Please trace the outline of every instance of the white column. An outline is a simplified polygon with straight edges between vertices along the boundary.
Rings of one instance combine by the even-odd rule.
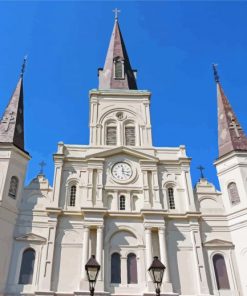
[[[82,273],[82,277],[85,281],[87,279],[86,277],[85,266],[87,262],[89,259],[88,255],[89,247],[89,234],[90,230],[88,226],[84,226],[83,243],[82,260],[82,269],[83,269]]]
[[[102,256],[103,246],[103,228],[102,226],[98,226],[97,229],[97,240],[96,255],[96,259],[97,261],[101,267],[99,274],[99,280],[102,280],[102,270],[104,269],[103,266]]]
[[[152,262],[152,242],[151,231],[151,227],[146,227],[145,230],[145,237],[146,253],[146,269],[147,271],[150,266]]]
[[[164,276],[164,281],[166,282],[170,282],[169,266],[168,261],[167,250],[165,234],[165,227],[160,227],[158,230],[159,241],[160,253],[160,259],[162,263],[166,266],[166,268]]]

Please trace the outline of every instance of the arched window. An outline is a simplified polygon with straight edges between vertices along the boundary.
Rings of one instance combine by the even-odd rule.
[[[8,195],[14,199],[16,198],[17,194],[19,180],[18,179],[16,176],[12,176],[10,182],[9,190]]]
[[[125,126],[125,142],[127,146],[135,146],[136,142],[135,137],[135,127],[130,125],[126,125],[128,126]]]
[[[72,185],[70,189],[70,197],[69,206],[75,206],[76,196],[76,186],[74,185]]]
[[[215,274],[217,285],[217,289],[219,290],[230,289],[230,288],[227,271],[225,261],[223,256],[219,254],[217,254],[213,256],[213,262]]]
[[[108,123],[106,126],[106,145],[117,145],[117,128],[116,124],[112,122],[113,123]]]
[[[228,192],[230,200],[232,205],[236,205],[236,204],[240,203],[240,199],[238,191],[236,184],[237,183],[231,182],[228,186]]]
[[[111,256],[111,283],[121,283],[121,263],[120,254],[116,253],[113,253]]]
[[[136,255],[132,253],[129,253],[127,257],[127,276],[128,284],[134,284],[138,283],[137,276],[137,264]]]
[[[117,56],[114,60],[114,78],[117,79],[124,79],[124,61],[120,59]]]
[[[32,248],[28,248],[23,252],[21,266],[19,280],[19,284],[32,284],[33,275],[35,258],[35,252]]]
[[[119,201],[119,209],[121,210],[125,210],[125,196],[121,195]]]
[[[175,204],[174,193],[174,189],[171,187],[170,186],[167,190],[168,196],[169,209],[175,209]]]

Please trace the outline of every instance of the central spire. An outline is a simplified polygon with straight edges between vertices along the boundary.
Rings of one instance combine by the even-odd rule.
[[[137,89],[136,79],[135,74],[136,71],[132,69],[127,52],[122,35],[120,29],[118,19],[118,14],[119,10],[115,9],[115,20],[113,30],[111,37],[110,42],[105,61],[104,68],[99,70],[99,89]]]

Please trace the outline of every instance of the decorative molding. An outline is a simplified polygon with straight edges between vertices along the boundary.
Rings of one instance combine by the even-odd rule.
[[[203,246],[209,248],[233,248],[235,247],[233,243],[232,242],[218,239],[212,239],[214,240],[207,241],[203,243]]]
[[[15,240],[19,241],[23,241],[37,243],[46,243],[46,238],[43,237],[35,234],[33,233],[29,233],[27,234],[16,237],[15,236]]]

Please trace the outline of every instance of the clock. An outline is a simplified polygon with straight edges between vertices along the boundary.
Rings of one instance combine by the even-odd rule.
[[[132,176],[132,169],[130,165],[128,163],[124,162],[119,162],[115,164],[114,165],[112,168],[112,175],[116,180],[121,181],[128,181]]]

